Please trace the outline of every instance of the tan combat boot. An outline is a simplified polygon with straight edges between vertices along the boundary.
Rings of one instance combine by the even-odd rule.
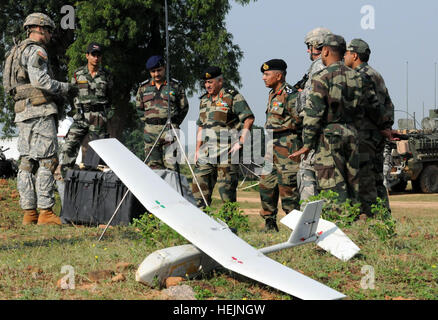
[[[54,214],[51,208],[47,209],[41,209],[39,210],[40,212],[37,225],[60,225],[62,224],[60,218]]]
[[[35,209],[25,209],[27,210],[22,210],[24,211],[24,215],[22,223],[24,225],[36,224],[38,220],[39,216],[37,210]]]

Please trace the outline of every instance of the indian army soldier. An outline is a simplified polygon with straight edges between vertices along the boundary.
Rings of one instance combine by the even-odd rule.
[[[202,77],[207,92],[200,97],[200,111],[197,123],[198,128],[195,158],[195,178],[192,184],[192,190],[198,206],[203,209],[211,204],[213,190],[217,182],[220,196],[223,202],[235,202],[238,182],[238,169],[239,164],[234,161],[239,155],[239,151],[243,145],[254,121],[254,116],[243,96],[236,89],[224,85],[222,71],[219,67],[209,66],[203,73]],[[237,132],[242,132],[239,138]]]
[[[354,39],[348,44],[344,59],[345,65],[352,68],[360,73],[365,77],[364,81],[368,80],[371,81],[377,95],[379,102],[383,107],[380,114],[376,115],[372,109],[370,115],[365,109],[365,115],[363,120],[359,129],[361,159],[359,195],[362,206],[362,212],[371,217],[371,205],[376,203],[376,198],[378,197],[384,200],[386,206],[389,210],[389,201],[386,189],[384,185],[383,167],[384,161],[383,154],[386,140],[385,137],[391,138],[391,129],[394,122],[394,107],[382,76],[368,64],[371,51],[367,43],[361,39]]]
[[[145,148],[145,156],[150,155],[146,164],[153,169],[165,169],[176,170],[176,158],[174,154],[167,154],[166,150],[172,142],[170,134],[166,131],[159,137],[168,118],[169,98],[170,96],[170,103],[171,121],[175,129],[179,127],[187,114],[189,108],[188,101],[185,95],[184,89],[179,81],[172,79],[170,85],[167,85],[166,76],[166,67],[164,59],[160,56],[152,56],[147,60],[146,67],[150,74],[151,78],[141,83],[136,96],[136,107],[141,120],[145,122],[144,130]],[[156,141],[157,142],[154,148],[153,147]]]
[[[299,161],[302,154],[307,155],[312,149],[316,149],[314,166],[318,181],[318,190],[331,190],[339,193],[339,202],[345,202],[348,198],[355,202],[359,189],[359,158],[357,125],[363,117],[363,106],[367,100],[366,93],[370,89],[365,87],[360,74],[344,65],[342,61],[346,48],[345,40],[340,35],[331,35],[325,36],[321,57],[326,68],[315,74],[312,80],[312,90],[306,103],[303,125],[303,148],[289,156],[295,161]],[[375,94],[372,90],[368,94]]]
[[[69,129],[62,147],[60,159],[60,168],[62,177],[65,178],[68,169],[73,169],[80,147],[86,137],[89,141],[106,138],[108,132],[107,124],[114,114],[114,108],[111,104],[111,95],[113,84],[112,77],[108,70],[102,67],[102,48],[100,44],[91,41],[87,48],[86,54],[87,64],[76,70],[71,79],[71,83],[79,86],[79,93],[74,99],[74,105],[77,113],[72,117],[74,121]]]
[[[57,154],[58,149],[57,136],[57,123],[58,107],[54,99],[77,92],[77,87],[68,83],[54,80],[50,66],[46,46],[50,42],[55,26],[54,22],[46,15],[41,13],[33,13],[26,17],[23,26],[27,34],[27,39],[14,46],[7,55],[4,72],[4,86],[7,92],[11,94],[15,101],[15,121],[19,130],[18,145],[18,150],[20,154],[20,164],[17,179],[17,185],[20,196],[20,206],[24,211],[23,224],[54,225],[60,225],[61,221],[52,211],[55,201],[55,182],[53,174],[58,163]]]
[[[302,90],[298,93],[297,102],[297,109],[301,117],[304,118],[304,107],[311,91],[311,86],[313,75],[321,70],[325,68],[325,67],[320,56],[321,54],[323,41],[326,35],[332,34],[331,31],[325,28],[318,27],[310,31],[305,38],[305,42],[310,58],[312,62],[308,72],[303,79],[305,81]],[[315,151],[311,150],[306,158],[303,155],[300,164],[300,168],[297,177],[298,188],[301,201],[308,199],[309,197],[317,195],[317,181],[315,171],[313,166],[314,160],[314,155]],[[300,209],[304,209],[305,203],[303,202]]]
[[[264,169],[270,168],[269,164],[272,163],[272,172],[263,172],[260,181],[260,195],[262,208],[260,212],[261,216],[265,219],[265,231],[274,230],[278,231],[278,227],[276,221],[278,201],[280,196],[283,211],[287,214],[294,209],[299,209],[299,196],[297,188],[297,173],[300,167],[290,160],[288,156],[302,147],[302,121],[296,109],[296,103],[297,91],[286,82],[286,72],[287,66],[286,62],[280,59],[274,59],[266,62],[261,66],[262,78],[265,83],[266,87],[271,88],[269,95],[266,113],[266,118],[265,129],[273,132],[272,149],[268,148],[265,160],[265,165]]]

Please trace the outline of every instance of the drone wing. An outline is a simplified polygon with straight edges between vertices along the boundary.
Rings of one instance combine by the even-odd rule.
[[[267,257],[230,231],[229,228],[219,223],[183,198],[180,194],[173,189],[116,139],[93,140],[90,145],[145,207],[148,210],[206,254],[226,268],[250,278],[302,299],[320,300],[325,299],[340,299],[346,296]]]

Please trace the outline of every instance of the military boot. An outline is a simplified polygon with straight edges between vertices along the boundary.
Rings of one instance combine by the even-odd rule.
[[[39,216],[37,210],[35,209],[27,209],[29,210],[24,210],[24,215],[22,223],[24,225],[36,224],[38,221]]]
[[[265,218],[265,226],[263,230],[265,232],[269,232],[273,230],[275,230],[277,233],[279,230],[279,229],[276,222],[276,218],[272,217],[269,217]]]
[[[54,214],[51,208],[47,209],[40,209],[40,214],[38,220],[38,225],[60,225],[62,224],[60,218]]]

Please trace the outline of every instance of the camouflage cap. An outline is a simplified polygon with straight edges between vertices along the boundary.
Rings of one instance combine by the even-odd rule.
[[[366,54],[370,54],[371,52],[371,51],[368,44],[363,40],[361,39],[355,39],[351,40],[347,47],[347,51],[349,51],[361,54],[362,53]]]
[[[33,13],[29,15],[28,15],[25,20],[23,24],[23,28],[25,29],[30,26],[34,26],[49,27],[53,29],[55,29],[55,24],[51,18],[45,14],[41,13]]]
[[[345,49],[346,48],[346,44],[345,40],[342,36],[333,34],[330,34],[325,37],[323,42],[323,46],[327,46],[341,48]]]

